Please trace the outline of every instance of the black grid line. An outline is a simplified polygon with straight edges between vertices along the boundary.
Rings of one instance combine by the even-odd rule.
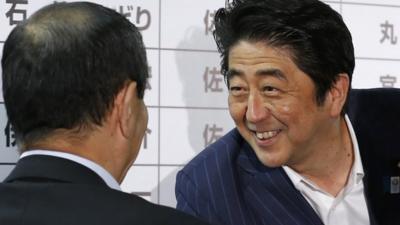
[[[0,162],[0,166],[9,166],[9,165],[14,166],[17,164],[15,163],[5,162],[7,163]]]
[[[156,164],[148,163],[150,164],[144,163],[140,163],[138,164],[133,164],[132,168],[133,167],[182,167],[186,165],[187,164]]]
[[[342,16],[343,12],[343,0],[340,0],[340,13]]]
[[[371,3],[366,3],[346,1],[342,1],[342,3],[340,4],[347,5],[351,5],[368,6],[380,7],[395,8],[400,8],[400,3],[399,5],[387,4]]]
[[[386,61],[399,62],[400,60],[400,59],[390,58],[382,58],[366,57],[357,57],[354,59],[359,60],[363,60],[378,61]]]
[[[152,108],[169,109],[186,109],[203,110],[228,110],[228,107],[202,107],[186,106],[147,106],[148,108]]]
[[[328,1],[322,1],[325,3],[334,4],[349,5],[353,5],[370,6],[384,7],[395,8],[400,8],[400,4],[398,5],[394,4],[376,3],[367,3],[357,2],[342,0],[335,1],[331,1],[327,0]]]
[[[188,49],[174,48],[153,48],[149,47],[145,49],[150,50],[155,50],[170,51],[174,51],[191,52],[197,52],[214,53],[219,53],[218,50],[214,50],[208,49],[210,50],[204,49],[190,49],[186,48]]]

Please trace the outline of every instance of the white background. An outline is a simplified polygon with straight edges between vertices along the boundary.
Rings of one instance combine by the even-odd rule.
[[[138,158],[122,184],[123,191],[135,193],[153,202],[175,207],[174,185],[176,173],[193,157],[201,151],[205,146],[234,127],[227,109],[227,90],[220,74],[214,77],[209,71],[219,72],[219,55],[212,37],[212,12],[225,4],[225,0],[120,0],[114,1],[92,0],[123,13],[128,13],[127,18],[139,27],[148,27],[141,31],[144,38],[151,71],[149,87],[146,91],[145,101],[149,109],[149,131]],[[342,15],[353,36],[356,56],[356,68],[354,73],[352,87],[357,88],[368,88],[388,86],[399,87],[398,80],[400,76],[400,0],[360,0],[338,1],[325,1]],[[7,138],[5,131],[7,120],[2,98],[0,94],[0,176],[0,180],[4,179],[19,158],[14,146],[6,147]],[[16,25],[10,25],[10,18],[6,16],[12,5],[4,0],[0,0],[0,51],[8,34]],[[17,4],[16,9],[26,10],[27,17],[40,7],[55,2],[48,0],[27,0],[28,4]],[[393,27],[393,44],[390,38],[381,40],[384,36],[382,24],[387,23]],[[214,83],[209,83],[209,89],[205,84],[205,76],[209,81],[215,78]],[[22,20],[22,14],[15,14],[13,19]],[[393,80],[395,83],[382,83],[386,80]],[[216,131],[214,138],[211,134],[214,127]]]

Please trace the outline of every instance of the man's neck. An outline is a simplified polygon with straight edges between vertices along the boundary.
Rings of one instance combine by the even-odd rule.
[[[108,186],[113,189],[117,190],[121,190],[121,189],[118,183],[112,175],[104,168],[100,165],[91,160],[88,159],[65,151],[61,151],[50,149],[42,150],[44,149],[32,149],[22,153],[20,157],[21,159],[29,156],[36,155],[42,155],[56,157],[66,159],[82,165],[86,167],[94,172],[100,177],[101,177]]]
[[[312,159],[308,160],[308,164],[300,166],[302,167],[289,166],[307,179],[325,191],[336,197],[346,184],[354,161],[354,152],[352,144],[351,137],[344,118],[341,117],[338,131],[338,135],[333,135],[330,141],[322,142],[327,144],[320,145],[315,151],[317,153],[312,155]]]
[[[93,135],[89,135],[84,139],[74,139],[66,135],[58,134],[56,135],[52,135],[51,138],[44,139],[29,146],[28,145],[28,149],[49,149],[55,151],[67,153],[75,155],[89,160],[99,165],[110,173],[118,182],[122,182],[122,175],[123,169],[117,161],[120,157],[113,155],[116,151],[110,151],[108,143],[103,141],[108,139],[104,138],[100,138]]]

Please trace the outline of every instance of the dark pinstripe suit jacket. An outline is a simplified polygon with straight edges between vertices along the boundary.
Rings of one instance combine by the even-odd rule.
[[[178,173],[176,186],[177,208],[181,210],[204,219],[214,224],[239,225],[273,225],[280,224],[285,225],[294,224],[321,225],[322,221],[301,194],[293,185],[282,168],[269,168],[261,164],[251,148],[235,128],[216,142],[208,147],[190,162]],[[382,225],[393,224],[400,225],[400,194],[391,194],[388,188],[390,176],[400,176],[400,169],[396,166],[400,159],[400,150],[399,146],[400,134],[400,91],[395,89],[369,89],[367,90],[353,90],[350,95],[348,113],[357,137],[365,174],[364,180],[365,192],[371,223]]]

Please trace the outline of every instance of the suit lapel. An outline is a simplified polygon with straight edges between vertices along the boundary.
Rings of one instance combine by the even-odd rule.
[[[373,144],[366,141],[371,139],[365,137],[364,133],[355,126],[355,132],[357,135],[357,141],[359,146],[361,159],[363,165],[364,175],[363,181],[364,187],[364,197],[365,195],[371,225],[377,225],[375,216],[376,208],[375,204],[379,201],[378,193],[382,193],[382,189],[381,191],[380,188],[382,181],[379,177],[382,168],[379,165],[379,155],[375,155]]]
[[[400,194],[390,194],[390,177],[394,175],[399,176],[399,174],[395,174],[394,170],[398,161],[388,159],[386,153],[394,151],[392,150],[395,145],[388,145],[385,140],[381,140],[382,137],[378,137],[370,132],[373,132],[370,127],[361,127],[364,126],[357,123],[359,122],[352,123],[356,133],[360,151],[361,158],[365,175],[363,179],[364,189],[364,193],[366,200],[371,225],[386,224],[382,221],[386,221],[389,219],[383,215],[391,210],[396,210],[396,208],[399,203],[395,203],[394,197],[395,199]],[[396,137],[389,137],[393,135],[391,134],[385,137],[389,140],[396,140]],[[370,122],[364,124],[372,124]]]
[[[266,167],[260,163],[250,146],[246,143],[244,143],[241,153],[239,154],[238,163],[243,170],[244,195],[248,205],[250,206],[250,211],[253,211],[255,219],[261,224],[294,224],[321,225],[323,224],[319,217],[297,189],[293,185],[282,168],[270,168]]]
[[[32,182],[56,182],[73,183],[93,185],[103,185],[107,186],[105,182],[94,172],[88,168],[75,162],[65,159],[57,157],[41,155],[32,155],[21,159],[17,162],[16,166],[10,174],[4,181],[5,182],[23,181]]]

